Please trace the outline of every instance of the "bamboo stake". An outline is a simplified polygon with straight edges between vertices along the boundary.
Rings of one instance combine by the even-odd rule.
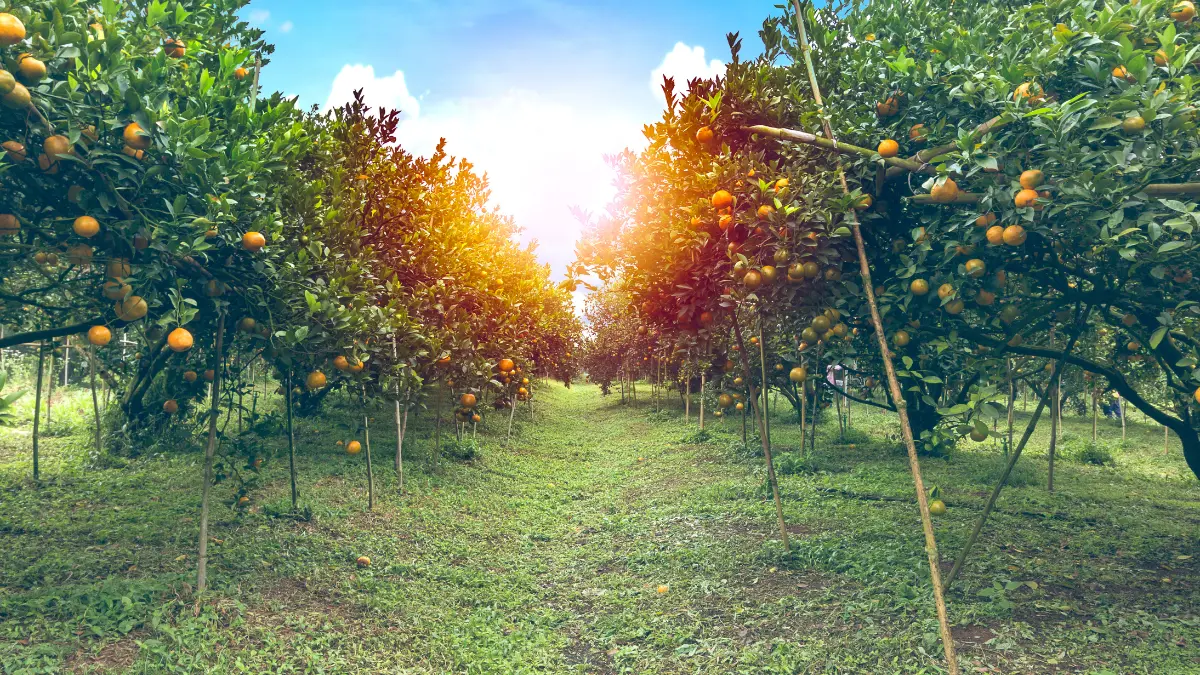
[[[365,383],[362,386],[362,399],[364,411],[364,443],[366,456],[367,470],[368,496],[368,510],[373,510],[374,506],[373,472],[369,433],[369,415],[365,400],[366,396]]]
[[[95,345],[89,345],[89,349],[88,353],[91,396],[93,404],[94,420],[95,425],[94,434],[95,450],[98,457],[102,450],[100,409],[97,391],[97,385],[95,351]]]
[[[398,479],[399,491],[403,495],[403,475],[402,452],[404,437],[404,433],[401,410],[400,382],[398,378],[395,387],[396,400],[395,403],[395,421],[397,432],[397,440],[395,458],[394,464]],[[397,341],[394,335],[392,339],[393,355],[393,359],[397,361],[398,357]],[[407,411],[407,387],[405,393],[405,408]]]
[[[702,369],[701,372],[700,395],[699,406],[699,426],[700,432],[704,430],[705,395],[706,373],[706,369]]]
[[[39,459],[39,428],[42,386],[43,382],[44,364],[46,344],[43,340],[39,345],[38,356],[38,368],[35,389],[35,405],[32,436],[32,449],[33,477],[35,481],[39,479],[40,472]]]
[[[55,374],[56,349],[54,341],[50,340],[49,344],[50,350],[50,356],[48,372],[46,407],[46,424],[48,428],[52,423],[51,419],[53,392],[56,379]]]
[[[292,375],[290,367],[285,379],[285,402],[287,409],[286,418],[288,437],[289,471],[292,507],[294,513],[298,507],[298,495],[295,456],[295,445],[293,421],[293,394]]]
[[[861,277],[887,378],[899,419],[913,477],[924,534],[936,609],[949,675],[960,675],[954,643],[942,590],[939,565],[940,559],[915,444],[905,402],[890,355],[881,317],[875,297],[863,236],[855,213],[852,209],[847,214],[855,241],[859,259]],[[799,0],[793,0],[802,53],[815,102],[822,115],[825,134],[831,140],[835,139],[828,119],[824,117],[823,103],[812,62],[805,24]],[[839,160],[837,171],[844,192],[849,193],[848,184]]]
[[[1012,361],[1011,357],[1006,357],[1006,366],[1008,385],[1007,426],[1007,441],[1005,447],[1005,451],[1006,455],[1012,451],[1012,446],[1014,426],[1015,393],[1013,376]]]
[[[205,453],[203,477],[197,586],[197,593],[205,592],[207,581],[207,553],[209,500],[213,474],[213,462],[216,445],[217,423],[219,415],[220,387],[222,368],[220,368],[223,346],[225,313],[221,310],[218,320],[216,343],[214,376],[211,388],[208,438]]]
[[[765,339],[763,329],[763,322],[762,309],[760,304],[758,315],[758,331],[761,373],[762,378],[761,387],[763,417],[764,421],[765,443],[769,449],[771,445],[770,436],[770,426],[768,398],[768,393],[769,389],[767,377],[767,368],[765,358]]]
[[[748,397],[747,404],[753,405],[760,433],[760,439],[763,450],[768,472],[768,479],[771,486],[783,545],[786,552],[790,554],[790,543],[785,520],[769,442],[764,420],[764,411],[755,404],[757,397]],[[749,362],[743,340],[735,309],[734,316],[734,330],[743,367],[743,373],[748,385],[751,379]]]

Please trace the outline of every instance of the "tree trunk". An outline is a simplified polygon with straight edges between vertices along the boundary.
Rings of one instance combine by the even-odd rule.
[[[209,500],[213,474],[213,464],[216,445],[217,423],[219,412],[222,355],[224,334],[225,315],[223,311],[218,318],[214,367],[214,376],[211,388],[211,396],[208,436],[204,462],[200,530],[197,588],[197,593],[204,593],[207,583],[207,555]]]
[[[289,472],[291,493],[292,511],[298,511],[298,499],[297,476],[295,458],[295,447],[293,417],[293,393],[292,376],[290,367],[285,379],[285,388],[286,418],[288,438],[289,466]]]
[[[53,339],[50,342],[50,358],[48,372],[46,407],[46,424],[48,428],[51,425],[53,392],[56,378],[55,373],[56,349]]]
[[[35,389],[35,404],[32,435],[32,461],[33,477],[35,481],[40,478],[39,453],[39,430],[41,399],[41,395],[44,373],[44,364],[46,345],[44,341],[39,344],[38,355],[38,366]]]

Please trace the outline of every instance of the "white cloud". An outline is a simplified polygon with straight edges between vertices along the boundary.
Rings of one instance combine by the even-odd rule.
[[[260,25],[266,22],[270,17],[270,12],[266,10],[254,10],[249,15],[248,20],[251,24]]]
[[[622,112],[569,105],[526,90],[512,90],[495,97],[458,99],[427,106],[418,117],[403,121],[397,135],[403,147],[422,156],[431,153],[440,138],[447,138],[447,152],[470,160],[479,172],[488,173],[494,204],[515,218],[525,241],[537,239],[539,258],[550,264],[556,278],[564,272],[566,264],[574,260],[574,249],[581,227],[568,210],[574,205],[597,213],[614,196],[613,173],[603,156],[644,144],[639,120]]]
[[[281,24],[278,30],[282,33],[289,33],[294,27],[293,21],[288,20]]]
[[[409,92],[403,71],[398,70],[390,76],[377,77],[372,65],[346,64],[333,80],[330,93],[322,110],[327,111],[353,100],[353,91],[363,88],[365,101],[372,109],[382,107],[402,110],[404,118],[413,119],[420,115],[420,104],[417,98]]]
[[[649,84],[655,95],[660,97],[664,76],[674,78],[677,92],[686,91],[687,82],[695,78],[710,79],[725,74],[725,64],[716,58],[706,62],[705,50],[702,46],[690,47],[679,41],[671,51],[666,54],[661,64],[652,72]]]

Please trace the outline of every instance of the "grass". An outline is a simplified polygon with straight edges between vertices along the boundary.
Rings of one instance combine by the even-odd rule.
[[[677,410],[655,413],[646,401],[627,406],[589,386],[540,388],[537,424],[521,410],[512,444],[504,443],[501,415],[487,416],[474,459],[429,465],[432,430],[423,420],[409,427],[407,494],[400,497],[391,463],[390,412],[380,406],[371,432],[380,500],[372,513],[366,510],[364,461],[339,452],[333,441],[348,437],[359,410],[357,400],[333,397],[324,418],[299,421],[301,497],[314,516],[308,521],[271,516],[289,509],[286,449],[273,438],[249,510],[233,509],[233,486],[217,485],[211,593],[197,606],[193,592],[201,456],[195,443],[159,443],[153,452],[101,466],[89,456],[87,425],[68,421],[77,397],[81,416],[91,411],[78,391],[56,406],[65,431],[45,441],[42,482],[28,479],[28,431],[0,430],[0,673],[260,673],[937,673],[940,654],[911,480],[891,418],[855,407],[853,448],[840,442],[834,417],[822,422],[814,456],[798,457],[799,433],[789,416],[776,414],[772,434],[788,472],[780,477],[794,553],[784,556],[757,451],[741,451],[739,420],[712,420],[702,436]],[[1164,456],[1160,429],[1131,422],[1126,443],[1111,449],[1114,466],[1097,466],[1065,456],[1056,466],[1056,492],[1046,493],[1046,435],[1039,429],[949,601],[966,673],[1200,673],[1197,573],[1200,492],[1175,448]],[[998,446],[970,443],[945,459],[924,459],[926,483],[938,486],[951,510],[936,523],[943,558],[951,560],[965,539],[1003,460]],[[1066,434],[1090,442],[1090,420],[1067,418]],[[1104,421],[1104,437],[1119,435],[1119,425]],[[358,555],[371,556],[371,568],[356,568]]]

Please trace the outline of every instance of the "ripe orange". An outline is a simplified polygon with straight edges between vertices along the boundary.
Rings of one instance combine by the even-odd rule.
[[[1194,397],[1198,404],[1199,402],[1200,404],[1200,387],[1199,389],[1198,387],[1194,393]]]
[[[1004,243],[1010,246],[1018,246],[1022,244],[1026,241],[1027,235],[1025,229],[1020,225],[1013,225],[1004,228],[1002,238]]]
[[[2,146],[10,160],[17,163],[24,162],[27,158],[26,148],[23,144],[16,141],[5,141]]]
[[[122,279],[128,277],[132,272],[130,263],[127,259],[121,258],[113,258],[106,263],[106,274],[109,278],[116,279]]]
[[[775,212],[774,207],[769,205],[761,205],[757,211],[757,215],[760,220],[765,220],[769,219],[770,215]]]
[[[1158,49],[1154,55],[1154,61],[1156,65],[1160,67],[1164,67],[1168,65],[1169,61],[1169,57],[1163,49]]]
[[[192,383],[196,382],[199,376],[194,370],[186,370],[183,375],[184,380],[188,383]]]
[[[4,106],[13,109],[22,109],[27,108],[30,104],[32,99],[29,91],[25,86],[20,83],[14,83],[13,88],[0,99]]]
[[[308,374],[305,382],[308,389],[311,390],[318,390],[325,387],[327,381],[325,375],[320,371],[313,371]]]
[[[499,360],[498,367],[499,371],[503,373],[513,370],[514,366],[514,363],[511,359],[506,358]]]
[[[899,145],[894,139],[885,139],[878,144],[877,151],[880,156],[886,158],[896,157],[899,153]]]
[[[447,355],[440,358],[436,361],[437,365],[445,366],[451,363],[451,357]]]
[[[995,225],[987,229],[985,236],[990,245],[999,245],[1003,243],[1003,239],[1004,227],[999,225]]]
[[[234,78],[240,81],[245,79],[248,75],[248,71],[245,67],[240,67],[234,70]]]
[[[126,322],[133,322],[142,319],[148,313],[148,306],[145,300],[139,296],[133,295],[117,302],[114,309],[118,318]]]
[[[122,150],[123,153],[138,160],[142,160],[146,157],[144,150],[139,149],[126,145]]]
[[[965,307],[963,300],[956,298],[945,304],[944,308],[947,313],[953,315],[961,314]]]
[[[163,47],[164,51],[168,57],[177,59],[183,57],[186,53],[186,45],[182,40],[176,39],[168,39],[164,42]]]
[[[1014,198],[1014,202],[1017,208],[1024,208],[1036,206],[1036,201],[1039,197],[1038,192],[1032,189],[1021,189]]]
[[[265,236],[258,232],[254,231],[247,231],[242,238],[242,245],[245,250],[252,252],[259,252],[266,244]]]
[[[1044,180],[1044,175],[1042,171],[1034,169],[1021,172],[1019,179],[1020,186],[1024,189],[1028,189],[1033,190],[1040,186]]]
[[[935,184],[931,190],[931,195],[933,200],[938,203],[950,203],[956,200],[959,193],[958,187],[955,181],[950,178],[946,178],[943,182]]]
[[[66,136],[58,135],[54,135],[47,138],[43,144],[43,153],[53,157],[62,154],[72,154],[73,147],[69,140]]]
[[[722,189],[713,194],[711,201],[713,207],[719,209],[730,208],[733,203],[733,196],[727,191]]]
[[[249,504],[250,500],[248,496],[242,496],[237,499],[237,504],[239,507],[243,507]]]
[[[189,331],[182,327],[176,327],[168,336],[168,344],[171,350],[175,352],[183,352],[192,348],[193,344],[193,336]]]
[[[1112,69],[1111,74],[1114,78],[1128,81],[1132,79],[1127,69],[1124,65],[1118,65]]]
[[[994,293],[984,290],[980,290],[976,296],[976,303],[982,306],[990,306],[994,304],[996,297]]]
[[[877,115],[882,118],[893,116],[898,112],[899,106],[897,99],[892,95],[885,100],[876,104]]]
[[[356,440],[353,440],[346,444],[346,450],[347,454],[354,455],[358,454],[362,448],[361,443]]]
[[[1190,22],[1196,15],[1196,9],[1194,3],[1188,0],[1183,0],[1175,4],[1170,13],[1171,18],[1180,22]]]
[[[42,171],[51,175],[56,175],[59,171],[60,167],[57,158],[55,158],[43,153],[38,156],[38,166]]]
[[[924,124],[919,123],[910,127],[909,135],[910,141],[917,142],[924,142],[928,136],[928,131]]]
[[[87,333],[88,341],[92,344],[98,346],[105,346],[110,342],[112,337],[111,332],[107,327],[101,325],[91,326]]]
[[[150,147],[151,141],[150,135],[136,122],[131,122],[125,128],[123,132],[123,139],[126,146],[135,150],[144,150]]]
[[[859,199],[855,202],[854,207],[857,210],[865,210],[870,208],[873,203],[872,197],[869,195],[861,195]]]
[[[203,380],[210,382],[214,381],[215,377],[215,371],[212,369],[206,369],[202,374]]]
[[[23,53],[18,56],[18,62],[17,73],[22,80],[29,83],[35,83],[39,82],[45,78],[47,74],[47,68],[45,63],[28,53]]]
[[[338,355],[333,359],[333,364],[336,369],[340,371],[344,371],[348,370],[349,366],[347,358],[343,355]]]
[[[910,290],[913,295],[920,296],[926,295],[930,291],[929,283],[923,279],[914,279],[910,285]]]
[[[13,234],[19,232],[21,226],[17,216],[10,214],[0,214],[0,234]]]
[[[968,275],[977,278],[982,276],[986,271],[986,264],[979,258],[968,260],[965,264],[965,270]]]
[[[465,408],[474,408],[477,403],[475,395],[470,393],[465,393],[460,396],[460,405]]]
[[[937,294],[940,299],[945,299],[952,296],[955,292],[955,289],[952,284],[946,283],[938,287]]]
[[[73,226],[74,232],[78,235],[84,238],[90,238],[99,233],[100,226],[97,220],[90,216],[80,216],[74,220]]]
[[[68,262],[75,265],[84,265],[91,262],[93,255],[93,248],[85,244],[79,244],[68,248],[66,252],[67,256]]]
[[[14,45],[25,39],[26,35],[26,30],[21,20],[12,14],[6,12],[0,14],[0,46],[9,47]]]
[[[360,567],[365,568],[371,566],[371,559],[367,556],[359,556],[356,560],[356,564]]]
[[[1040,85],[1034,82],[1024,82],[1016,88],[1013,95],[1013,99],[1019,101],[1023,99],[1027,100],[1031,103],[1037,103],[1044,100],[1044,93]]]
[[[776,192],[784,191],[788,186],[789,182],[787,178],[781,178],[776,181],[774,188]]]
[[[792,368],[788,375],[791,382],[798,383],[804,382],[807,378],[807,368],[802,366]]]
[[[752,291],[757,289],[762,285],[763,279],[761,273],[756,270],[748,270],[742,280],[743,286],[747,289]]]
[[[178,412],[179,408],[177,401],[174,399],[167,399],[163,404],[162,408],[165,413],[173,415]]]
[[[712,141],[714,137],[714,132],[710,127],[704,126],[697,131],[696,138],[697,141],[702,144],[706,144]]]
[[[480,422],[482,418],[481,417],[478,413],[472,415],[472,420],[475,424],[476,423]]]
[[[731,215],[725,214],[720,216],[718,222],[719,228],[723,231],[727,230],[732,223],[733,220]]]

